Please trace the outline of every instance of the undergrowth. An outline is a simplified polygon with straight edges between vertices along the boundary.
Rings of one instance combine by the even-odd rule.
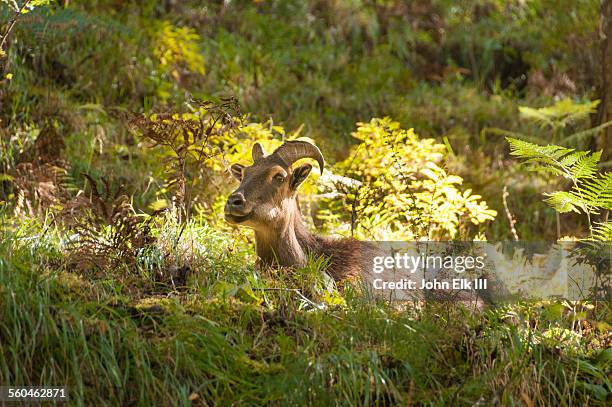
[[[406,404],[528,404],[567,405],[604,404],[610,391],[609,372],[611,360],[609,326],[601,322],[611,315],[607,305],[585,305],[577,311],[556,303],[506,305],[478,314],[455,305],[433,304],[402,310],[387,303],[368,301],[348,289],[340,302],[332,298],[319,278],[322,265],[313,258],[305,269],[290,274],[282,270],[260,270],[252,268],[253,253],[239,249],[229,236],[194,220],[182,228],[168,219],[154,226],[155,244],[149,251],[171,254],[155,267],[164,268],[177,262],[192,266],[183,285],[151,284],[152,276],[143,272],[154,256],[136,266],[111,268],[104,276],[74,273],[64,255],[67,236],[54,227],[31,220],[16,228],[4,226],[0,232],[0,300],[1,306],[0,383],[68,385],[72,405],[170,405],[213,404],[219,400],[236,405],[279,404],[355,405]],[[580,311],[580,327],[572,324]]]
[[[598,3],[589,0],[479,1],[255,1],[251,2],[74,0],[70,1],[0,1],[0,33],[16,15],[16,25],[0,47],[0,310],[0,385],[68,385],[71,405],[412,405],[608,405],[611,395],[612,332],[610,303],[554,301],[507,304],[477,312],[452,304],[430,303],[403,307],[367,299],[348,286],[340,293],[324,275],[325,259],[313,258],[300,270],[256,267],[251,235],[229,227],[219,215],[229,190],[228,163],[248,160],[252,143],[258,141],[270,152],[288,138],[311,137],[322,149],[331,170],[304,183],[302,201],[314,215],[311,226],[361,238],[379,237],[506,240],[513,234],[522,240],[611,239],[608,161],[597,164],[599,153],[588,153],[610,122],[591,127],[598,104],[594,90]],[[513,153],[530,161],[543,155],[566,160],[566,167],[590,169],[586,175],[566,177],[525,173],[509,153],[504,136],[513,137]],[[553,175],[561,175],[568,168],[554,166]],[[15,14],[14,5],[21,5],[27,13]],[[546,193],[552,208],[541,201]]]

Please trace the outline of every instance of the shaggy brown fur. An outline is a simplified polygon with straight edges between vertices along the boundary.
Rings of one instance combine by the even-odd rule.
[[[287,218],[292,219],[290,223],[278,233],[255,231],[257,254],[265,264],[278,264],[284,266],[303,266],[308,256],[317,257],[322,256],[329,260],[328,273],[335,281],[340,282],[347,280],[355,280],[372,270],[372,257],[378,252],[376,248],[369,244],[355,239],[341,239],[327,238],[313,234],[309,231],[304,223],[296,200],[293,212],[287,213]]]

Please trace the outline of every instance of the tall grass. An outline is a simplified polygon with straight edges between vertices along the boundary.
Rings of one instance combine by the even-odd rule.
[[[52,223],[8,214],[17,201],[12,183],[18,164],[39,160],[46,149],[38,136],[51,128],[57,157],[68,162],[66,185],[71,195],[87,186],[83,173],[125,184],[138,214],[168,195],[160,152],[142,148],[141,140],[126,130],[125,112],[149,112],[152,106],[182,105],[187,90],[198,98],[234,94],[254,120],[284,125],[318,141],[332,162],[343,159],[356,122],[388,114],[425,136],[445,137],[454,170],[501,213],[500,179],[513,180],[511,205],[521,239],[550,236],[556,214],[543,208],[539,194],[553,186],[546,180],[533,180],[503,159],[506,149],[504,139],[485,138],[481,129],[495,127],[547,137],[546,131],[518,119],[517,105],[547,105],[556,91],[520,84],[532,70],[550,76],[576,72],[575,78],[594,78],[586,44],[596,32],[597,3],[562,1],[563,7],[551,6],[549,0],[526,2],[507,7],[498,1],[481,8],[480,2],[414,2],[415,9],[403,10],[404,2],[273,1],[265,2],[119,2],[112,0],[77,0],[24,14],[13,33],[0,88],[0,385],[68,385],[71,405],[452,405],[605,405],[611,398],[610,304],[517,303],[477,313],[447,303],[404,308],[363,298],[350,290],[329,293],[321,274],[322,262],[314,258],[304,270],[256,269],[252,246],[243,235],[223,233],[201,218],[182,225],[169,216],[151,224],[156,241],[139,252],[135,263],[120,262],[109,269],[73,269],[66,255],[74,236]],[[205,69],[178,63],[170,68],[154,53],[161,38],[151,27],[171,27],[175,34],[187,26],[199,33],[188,41],[189,49],[200,49]],[[492,239],[508,237],[507,224],[498,221],[487,232]],[[593,83],[576,81],[578,98],[587,97]],[[187,270],[185,282],[168,279],[177,270]],[[217,205],[212,192],[206,205]],[[0,19],[9,15],[0,4]]]
[[[245,262],[228,262],[221,249],[194,270],[186,288],[149,291],[146,274],[141,275],[143,292],[123,286],[125,269],[101,282],[94,274],[76,274],[63,265],[62,232],[32,222],[16,229],[2,228],[0,243],[0,383],[15,385],[68,385],[71,405],[124,405],[259,404],[374,405],[403,404],[434,405],[487,403],[491,404],[604,405],[610,391],[606,372],[610,365],[610,351],[602,349],[604,337],[596,331],[577,337],[580,345],[546,334],[553,327],[563,327],[570,321],[561,314],[552,317],[544,308],[521,303],[476,314],[457,306],[430,304],[423,308],[402,310],[385,303],[375,303],[349,291],[345,294],[346,305],[328,305],[321,309],[305,306],[303,298],[292,292],[297,280],[286,279],[285,270],[263,272],[244,266]],[[193,223],[185,233],[201,246],[227,247],[228,239]],[[261,292],[262,287],[287,288],[276,291]],[[171,224],[158,232],[172,235]],[[239,290],[219,290],[221,283]],[[322,301],[313,290],[312,299]],[[259,286],[248,282],[258,280]]]

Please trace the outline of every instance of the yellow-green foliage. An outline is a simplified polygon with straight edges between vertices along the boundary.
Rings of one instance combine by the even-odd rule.
[[[520,106],[519,109],[521,117],[534,121],[544,126],[548,126],[554,129],[558,127],[564,128],[569,124],[573,124],[582,120],[588,119],[590,115],[595,113],[599,104],[599,100],[589,101],[585,103],[579,103],[575,102],[570,99],[564,99],[551,106],[540,108],[533,108],[526,106]]]
[[[223,151],[223,160],[216,160],[209,163],[212,168],[218,171],[225,171],[230,164],[239,162],[245,165],[251,165],[251,152],[252,146],[255,142],[259,142],[264,148],[269,153],[281,145],[285,135],[285,130],[280,126],[267,125],[266,123],[244,123],[236,132],[217,134],[210,138],[210,143],[221,151]]]
[[[174,174],[164,186],[157,191],[157,200],[149,205],[149,209],[158,210],[167,207],[169,194],[186,194],[189,206],[215,224],[221,218],[226,197],[237,184],[231,183],[228,168],[233,163],[252,165],[251,150],[254,143],[259,142],[269,154],[286,140],[295,139],[299,132],[287,134],[282,127],[266,123],[247,122],[245,117],[232,118],[233,125],[223,122],[214,110],[210,110],[206,107],[198,107],[189,112],[159,115],[154,113],[147,118],[152,131],[146,131],[147,138],[156,145],[165,147],[156,156],[167,164],[165,171],[168,176]],[[314,175],[300,188],[304,194],[316,193],[315,182],[319,176]],[[177,190],[177,185],[186,187],[184,191]],[[302,138],[313,143],[312,139]],[[180,177],[187,178],[181,181]]]
[[[412,129],[408,130],[401,129],[399,123],[388,118],[378,119],[374,118],[368,123],[358,123],[358,129],[352,135],[362,142],[353,148],[347,159],[336,166],[337,172],[362,182],[344,193],[342,203],[345,213],[354,211],[354,235],[364,238],[389,239],[450,239],[467,236],[469,231],[468,224],[479,225],[495,218],[497,212],[490,209],[479,195],[473,195],[471,189],[459,190],[463,178],[448,173],[440,166],[445,156],[445,146],[437,143],[432,139],[419,139]],[[340,221],[339,205],[332,203],[323,217],[329,221]]]
[[[388,118],[374,119],[368,123],[359,123],[357,131],[352,135],[362,142],[353,148],[347,159],[337,164],[333,169],[335,173],[361,182],[361,186],[351,191],[341,191],[344,199],[327,202],[320,214],[326,229],[345,234],[350,225],[349,220],[356,194],[357,198],[354,209],[356,214],[355,235],[362,238],[391,239],[450,239],[469,236],[468,224],[478,225],[493,219],[496,215],[478,195],[473,195],[470,189],[460,190],[463,179],[456,175],[448,174],[439,164],[444,160],[446,147],[432,139],[419,139],[412,129],[408,130],[401,129],[398,123]],[[233,132],[215,132],[207,139],[212,151],[205,151],[216,158],[204,161],[207,166],[218,173],[226,171],[229,164],[239,162],[247,165],[251,163],[251,147],[256,142],[260,142],[269,153],[282,144],[283,140],[295,138],[296,134],[287,135],[283,127],[262,123],[246,123]],[[318,192],[324,192],[325,185],[317,183],[317,174],[313,174],[301,190],[304,197],[310,197]],[[213,205],[213,216],[218,216],[226,197],[222,193]]]
[[[462,178],[448,173],[440,166],[445,157],[446,147],[432,139],[419,139],[412,129],[408,130],[401,129],[399,123],[388,118],[373,119],[368,123],[358,123],[358,130],[352,135],[362,142],[353,148],[347,159],[333,167],[334,176],[342,176],[350,187],[335,185],[338,194],[331,199],[324,200],[319,216],[324,228],[345,235],[352,224],[355,228],[353,233],[360,238],[391,239],[451,239],[472,237],[477,228],[470,228],[469,225],[480,225],[495,218],[496,212],[469,189],[461,190]],[[296,138],[297,134],[287,135],[283,127],[259,123],[246,123],[227,131],[216,124],[212,132],[197,143],[189,146],[186,161],[191,157],[196,163],[201,155],[209,158],[200,162],[219,176],[229,179],[226,171],[231,163],[251,164],[251,147],[256,142],[260,142],[269,153],[282,144],[284,140]],[[329,187],[329,182],[324,178],[320,183],[316,172],[301,189],[301,193],[311,201],[313,196]],[[231,190],[226,183],[223,191],[218,190],[214,202],[209,200],[210,210],[206,211],[213,222],[220,216],[225,196]],[[195,112],[174,115],[172,120],[197,121],[206,111],[201,109]],[[173,141],[182,146],[185,135],[181,134]],[[193,188],[197,191],[206,192],[204,186]],[[348,222],[354,212],[353,222]]]
[[[204,61],[199,45],[200,37],[195,30],[188,27],[176,27],[166,21],[156,24],[156,30],[154,30],[154,53],[159,60],[161,67],[170,70],[175,79],[178,75],[176,68],[179,65],[184,64],[186,68],[193,72],[201,74],[205,74]]]
[[[282,145],[284,141],[297,139],[300,132],[294,132],[288,135],[282,126],[274,125],[270,123],[265,123],[249,122],[239,126],[236,131],[228,132],[221,132],[214,134],[209,138],[209,143],[218,151],[223,153],[217,156],[219,159],[207,161],[206,164],[215,171],[226,171],[229,166],[234,163],[240,163],[244,165],[252,165],[252,160],[251,155],[252,147],[256,142],[260,143],[263,147],[267,154],[269,154]],[[313,181],[317,180],[317,175],[313,174],[301,188],[302,192],[311,193],[316,192]],[[308,141],[314,144],[312,139],[301,137],[300,140]]]

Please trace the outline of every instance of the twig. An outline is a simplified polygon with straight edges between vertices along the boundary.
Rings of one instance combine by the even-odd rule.
[[[519,237],[515,228],[516,221],[512,215],[509,209],[507,202],[507,198],[509,195],[507,188],[507,185],[504,185],[502,197],[503,201],[503,205],[506,213],[506,215],[509,221],[511,231],[515,241],[519,241]]]
[[[13,17],[9,22],[7,29],[2,38],[0,42],[0,52],[3,50],[4,46],[9,35],[13,29],[19,17],[23,12],[27,6],[31,1],[32,0],[26,0],[22,6],[16,11]]]
[[[356,208],[357,198],[361,188],[361,185],[355,193],[355,196],[352,203],[351,208],[351,237],[354,237],[354,233],[356,221]]]

